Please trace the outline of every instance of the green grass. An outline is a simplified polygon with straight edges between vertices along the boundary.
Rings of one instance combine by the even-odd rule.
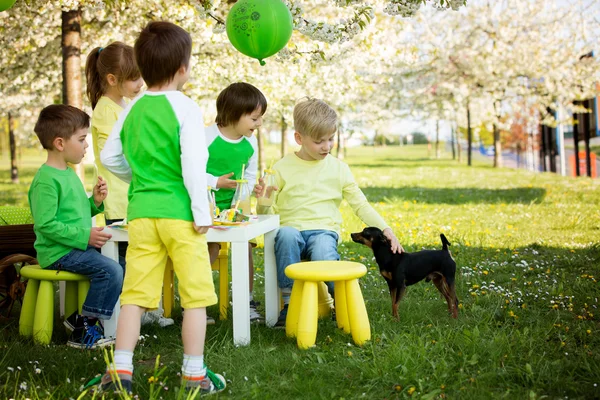
[[[423,282],[409,288],[400,306],[400,321],[393,320],[387,287],[368,249],[350,242],[349,233],[363,228],[346,204],[342,209],[344,220],[341,258],[365,263],[369,274],[360,280],[372,329],[372,340],[360,349],[329,320],[320,320],[316,348],[301,352],[283,331],[253,325],[251,346],[233,346],[231,319],[209,327],[205,354],[209,368],[226,376],[229,388],[218,398],[319,399],[439,399],[484,399],[597,398],[600,393],[600,326],[598,322],[600,263],[600,181],[586,178],[572,178],[504,169],[496,170],[482,163],[470,168],[448,159],[429,160],[424,147],[350,149],[348,160],[358,182],[375,207],[391,225],[407,251],[441,247],[439,232],[445,232],[458,265],[457,290],[461,303],[458,321],[448,317],[445,304],[431,284]],[[105,369],[101,352],[79,352],[64,346],[67,336],[57,320],[52,345],[43,348],[18,337],[18,309],[0,328],[0,398],[77,398],[82,384]],[[148,379],[153,374],[156,355],[167,369],[161,377],[163,398],[174,398],[183,353],[179,338],[181,311],[175,310],[176,325],[168,328],[146,327],[135,355],[135,392],[143,399],[150,398]],[[26,183],[11,191],[7,170],[0,173],[1,203],[26,204]],[[262,297],[262,249],[255,250],[258,269],[256,276],[257,297]],[[34,170],[21,169],[24,182],[30,181]],[[211,307],[208,312],[217,317],[217,307]]]

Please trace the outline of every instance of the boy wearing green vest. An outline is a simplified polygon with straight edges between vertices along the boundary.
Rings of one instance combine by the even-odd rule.
[[[206,128],[206,138],[209,156],[206,169],[208,185],[214,190],[216,203],[220,210],[231,208],[236,186],[236,180],[242,179],[242,171],[244,171],[243,179],[248,181],[248,188],[255,187],[258,167],[258,148],[257,139],[252,133],[262,125],[262,118],[267,108],[267,102],[265,96],[255,87],[247,83],[239,82],[230,85],[219,94],[216,104],[217,112],[216,123]],[[250,287],[250,322],[264,322],[264,318],[258,312],[256,308],[257,304],[253,298],[253,282],[254,270],[252,248],[256,244],[251,242],[248,247]],[[208,243],[211,265],[218,256],[219,243]]]
[[[182,385],[188,390],[195,390],[200,386],[200,393],[214,393],[225,389],[225,381],[223,377],[208,370],[204,362],[204,346],[206,330],[206,307],[217,303],[207,249],[206,233],[212,222],[206,190],[206,163],[208,156],[206,148],[202,113],[197,104],[179,91],[189,78],[192,43],[190,35],[183,29],[169,22],[151,22],[142,30],[134,46],[136,60],[148,90],[130,103],[120,115],[101,153],[101,161],[111,173],[130,183],[128,211],[129,248],[127,254],[127,269],[121,297],[121,312],[118,320],[114,362],[102,379],[101,386],[103,390],[121,389],[113,379],[117,374],[123,389],[130,392],[132,388],[133,353],[139,337],[141,315],[147,309],[157,308],[160,301],[167,258],[171,259],[179,281],[179,292],[182,306],[185,310],[182,327],[183,352]]]

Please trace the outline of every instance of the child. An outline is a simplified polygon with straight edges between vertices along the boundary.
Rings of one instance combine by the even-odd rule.
[[[90,287],[82,308],[82,315],[73,314],[64,323],[72,329],[67,345],[78,348],[98,348],[113,344],[113,340],[104,338],[100,327],[96,326],[97,319],[109,320],[119,297],[123,281],[123,269],[118,263],[102,255],[95,249],[103,246],[111,236],[98,228],[91,228],[91,216],[103,211],[103,202],[107,194],[107,184],[100,176],[93,190],[93,196],[88,199],[80,179],[66,163],[79,164],[84,156],[87,145],[86,138],[89,127],[89,116],[84,112],[69,105],[49,105],[41,111],[34,130],[47,153],[47,160],[36,173],[29,191],[29,201],[32,212],[36,237],[35,246],[39,263],[42,268],[68,271],[90,277]]]
[[[285,156],[274,165],[277,188],[272,211],[279,213],[281,226],[275,238],[275,253],[278,275],[278,281],[282,294],[284,305],[277,322],[276,326],[284,328],[293,281],[286,276],[284,271],[287,266],[308,259],[313,261],[324,260],[340,260],[336,245],[340,240],[340,229],[342,218],[339,208],[342,199],[346,200],[359,218],[369,226],[375,226],[383,230],[394,252],[404,251],[390,228],[370,205],[355,181],[348,165],[328,154],[333,147],[337,123],[337,114],[331,107],[321,100],[310,98],[295,105],[294,114],[295,140],[301,147],[299,151]],[[265,182],[261,181],[255,191],[261,193]],[[259,208],[259,214],[271,210]]]
[[[138,95],[144,83],[136,63],[132,47],[120,42],[114,42],[103,48],[99,47],[94,48],[87,57],[85,69],[87,81],[87,94],[93,109],[91,128],[93,148],[97,172],[104,177],[111,189],[110,194],[105,201],[105,209],[106,225],[125,220],[127,212],[127,196],[129,185],[116,177],[104,168],[100,161],[100,154],[119,115],[128,103],[127,99],[131,99]],[[143,322],[157,321],[162,328],[174,324],[173,319],[162,317],[162,310],[158,310],[144,314]],[[119,255],[121,265],[125,268],[125,261],[127,246],[127,242],[119,242]]]
[[[129,104],[119,118],[101,153],[101,160],[107,169],[123,180],[130,181],[128,214],[129,246],[127,256],[127,271],[121,297],[121,312],[118,320],[114,362],[102,379],[101,386],[103,390],[116,390],[119,386],[110,373],[117,374],[124,390],[131,392],[133,369],[133,354],[140,332],[140,318],[145,309],[157,308],[160,300],[167,257],[171,258],[175,272],[179,279],[179,291],[182,305],[185,309],[182,329],[183,351],[182,382],[187,389],[201,388],[201,393],[213,393],[225,389],[225,378],[206,369],[203,358],[206,327],[206,307],[217,303],[209,260],[205,233],[211,225],[205,167],[208,156],[205,143],[202,114],[198,105],[180,91],[189,77],[192,42],[189,33],[170,22],[159,21],[149,23],[141,32],[134,46],[136,62],[149,89]]]
[[[262,117],[266,111],[267,101],[263,94],[255,86],[241,82],[231,84],[219,94],[216,104],[217,110],[216,124],[206,127],[206,134],[209,156],[206,169],[208,185],[215,189],[216,205],[222,210],[231,208],[236,186],[236,179],[242,179],[241,174],[244,167],[244,179],[248,180],[248,187],[253,188],[256,182],[258,159],[258,147],[256,138],[252,133],[262,125]],[[256,310],[257,304],[252,297],[254,269],[252,251],[253,246],[250,242],[248,248],[250,284],[250,321],[255,322],[264,322],[264,318]],[[217,257],[219,250],[219,243],[208,243],[211,265]]]

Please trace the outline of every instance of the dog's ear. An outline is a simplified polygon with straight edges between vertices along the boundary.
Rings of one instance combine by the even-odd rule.
[[[379,240],[385,244],[390,245],[390,243],[386,236],[384,235],[383,231],[380,230],[378,236]]]

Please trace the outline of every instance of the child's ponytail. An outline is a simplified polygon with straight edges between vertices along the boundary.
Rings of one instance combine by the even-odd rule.
[[[103,88],[102,80],[97,67],[98,61],[100,54],[103,49],[100,47],[95,47],[89,54],[86,61],[85,71],[87,82],[86,93],[92,105],[93,110],[104,91]]]
[[[140,77],[140,73],[136,63],[132,47],[120,42],[114,42],[104,48],[100,47],[94,48],[89,54],[86,61],[85,71],[87,82],[86,93],[94,109],[99,100],[106,92],[110,88],[106,77],[110,74],[114,75],[119,85],[128,80],[136,80]]]

